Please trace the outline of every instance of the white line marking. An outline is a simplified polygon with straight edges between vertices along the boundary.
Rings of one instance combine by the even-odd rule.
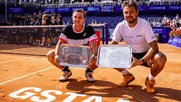
[[[23,57],[25,58],[21,58],[13,60],[9,60],[0,62],[0,64],[5,63],[16,61],[29,58],[33,58],[31,57]]]
[[[12,79],[2,82],[0,84],[1,85],[14,81],[21,79],[34,74],[48,70],[53,68],[54,66],[46,68],[45,69],[34,72],[26,75],[22,76]]]

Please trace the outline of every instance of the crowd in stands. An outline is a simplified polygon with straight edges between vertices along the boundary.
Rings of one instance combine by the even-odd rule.
[[[170,33],[170,37],[173,36],[181,36],[181,17],[178,16],[180,15],[175,15],[177,16],[173,18],[175,19],[173,19],[171,25],[172,31]],[[163,20],[167,18],[165,16]]]
[[[51,47],[51,45],[56,45],[58,38],[59,35],[62,29],[63,28],[56,27],[58,28],[53,27],[49,28],[40,27],[34,28],[29,27],[25,28],[20,28],[16,27],[18,28],[11,28],[3,29],[5,28],[0,29],[1,33],[1,37],[3,34],[3,42],[6,43],[25,44],[29,44],[35,46],[42,46]],[[9,20],[4,20],[0,22],[0,25],[3,26],[23,26],[32,25],[30,26],[39,25],[64,25],[63,17],[59,14],[57,14],[54,12],[50,13],[52,14],[42,13],[41,11],[37,14],[35,13],[34,15],[18,16],[13,17]]]
[[[108,1],[96,2],[75,2],[68,4],[67,3],[63,4],[46,4],[47,7],[80,7],[95,6],[109,6],[107,5],[111,6],[112,4],[112,6],[116,5],[120,5],[124,0],[120,0],[116,1],[106,0]],[[138,1],[138,5],[181,5],[181,1],[179,0],[136,0]]]
[[[89,0],[89,1],[87,0],[89,2],[86,2],[85,1],[85,0],[83,0],[84,2],[83,2],[79,0],[80,1],[74,0],[70,0],[69,4],[68,2],[63,3],[53,2],[55,3],[51,2],[48,2],[46,3],[39,0],[33,1],[33,0],[25,2],[22,1],[21,3],[16,0],[7,0],[8,4],[17,5],[21,4],[21,5],[26,7],[27,6],[31,5],[32,6],[41,7],[39,6],[48,7],[79,7],[96,6],[103,6],[114,5],[112,6],[116,5],[120,5],[124,0],[96,0],[100,2],[94,2],[94,0]],[[181,1],[179,0],[135,0],[138,1],[138,5],[181,5]],[[6,0],[1,0],[0,3],[0,4],[6,2]],[[50,1],[52,0],[48,0]]]
[[[41,29],[43,28],[31,29],[24,28],[22,29],[7,29],[5,33],[4,32],[4,37],[5,43],[28,44],[36,46],[44,46],[51,47],[51,45],[55,45],[58,39],[58,37],[61,31],[61,29],[55,28],[51,28]],[[42,14],[40,11],[37,15],[36,14],[29,16],[31,15],[23,16],[17,16],[13,18],[9,21],[0,21],[0,25],[3,26],[7,25],[11,26],[16,25],[64,25],[70,23],[72,23],[71,18],[71,16],[66,17],[62,18],[60,14],[51,13],[53,14]],[[172,18],[168,16],[165,15],[164,17],[160,16],[161,17],[147,17],[141,16],[144,18],[148,20],[152,26],[153,27],[169,27],[173,29],[179,29],[181,26],[181,16],[180,18],[178,14],[176,16]],[[107,23],[109,27],[114,29],[115,25],[124,19],[123,18],[122,16],[110,17],[102,17],[92,16],[88,16],[86,22],[88,24],[102,24]],[[12,34],[7,34],[11,31]]]
[[[56,44],[59,35],[61,31],[61,29],[55,28],[42,28],[32,29],[24,28],[22,29],[8,29],[4,30],[0,29],[2,33],[0,36],[1,37],[3,33],[3,38],[4,43],[5,43],[28,44],[36,46],[42,46],[51,47],[51,46]],[[48,13],[37,12],[37,13],[21,15],[22,14],[8,14],[8,19],[6,20],[4,19],[6,15],[0,14],[0,26],[4,26],[25,25],[63,25],[67,24],[72,23],[71,16],[63,16],[63,17],[59,14],[54,13],[56,12]],[[169,27],[173,29],[177,30],[181,29],[181,16],[180,18],[178,13],[177,15],[164,15],[166,16],[158,15],[139,15],[143,18],[149,21],[153,28],[154,27]],[[114,29],[117,24],[123,20],[123,16],[119,15],[109,16],[99,15],[101,16],[93,15],[89,15],[86,19],[86,23],[89,24],[104,24],[104,23],[108,24],[109,28],[110,28]],[[139,0],[139,5],[173,5],[171,4],[178,5],[176,4],[181,5],[181,1],[179,0],[171,0],[173,1],[167,0],[151,0],[147,1],[143,0]],[[122,0],[120,0],[120,2],[115,2],[95,3],[86,3],[82,4],[78,3],[69,4],[69,5],[65,4],[62,6],[67,6],[71,7],[78,6],[83,5],[81,6],[94,5],[100,6],[107,5],[116,5],[121,2],[122,2]]]

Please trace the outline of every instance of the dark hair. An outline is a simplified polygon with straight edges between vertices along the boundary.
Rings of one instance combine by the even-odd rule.
[[[85,19],[86,17],[86,12],[84,10],[80,9],[75,9],[72,14],[75,12],[83,13],[84,17]]]
[[[128,1],[124,1],[122,4],[122,8],[124,8],[126,6],[130,7],[133,6],[136,10],[137,11],[138,10],[138,6],[136,1],[134,0],[130,0]]]

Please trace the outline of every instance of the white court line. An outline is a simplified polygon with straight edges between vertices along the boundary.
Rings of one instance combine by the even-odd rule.
[[[23,57],[25,58],[21,58],[13,60],[9,60],[0,62],[0,64],[5,63],[16,61],[29,58],[33,58],[31,57]]]
[[[25,75],[12,79],[2,82],[0,84],[1,85],[14,81],[27,77],[34,74],[48,70],[53,68],[54,66],[46,68],[45,69],[34,72],[29,74]]]

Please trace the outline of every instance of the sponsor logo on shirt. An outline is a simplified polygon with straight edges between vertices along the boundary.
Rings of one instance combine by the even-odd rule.
[[[85,36],[86,36],[86,32],[82,35]]]
[[[136,37],[142,37],[142,35],[136,35]]]

